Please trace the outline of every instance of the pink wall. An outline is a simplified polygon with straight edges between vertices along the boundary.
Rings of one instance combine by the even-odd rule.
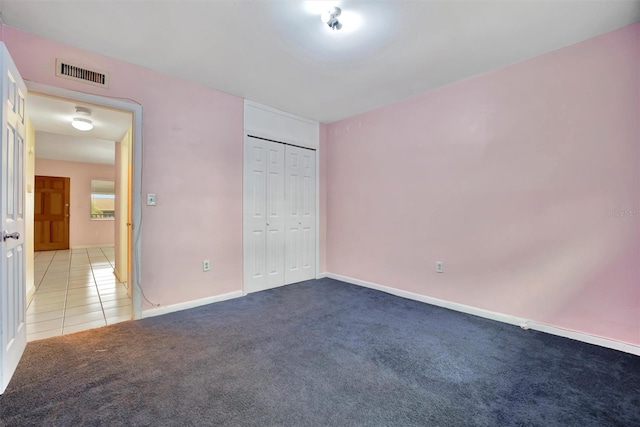
[[[35,175],[66,177],[70,178],[70,247],[105,245],[114,245],[114,220],[91,220],[90,216],[91,210],[91,179],[110,180],[115,179],[115,169],[113,165],[109,165],[64,161],[36,158],[35,163]]]
[[[167,305],[242,290],[242,160],[243,100],[193,83],[4,26],[4,41],[24,79],[59,87],[106,96],[132,99],[143,106],[143,135],[144,164],[142,182],[142,193],[157,193],[158,201],[155,207],[143,206],[141,283],[147,297],[156,304]],[[56,57],[110,72],[110,87],[105,89],[54,77],[54,66]],[[203,273],[201,265],[203,258],[212,260],[211,272]]]
[[[640,23],[590,40],[329,125],[327,185],[327,270],[333,273],[630,343],[640,345],[640,273],[639,269],[640,153],[639,129]],[[435,261],[444,261],[445,274],[435,274]]]

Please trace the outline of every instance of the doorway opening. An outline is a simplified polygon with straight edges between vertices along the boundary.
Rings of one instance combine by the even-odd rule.
[[[28,156],[26,193],[27,211],[35,214],[25,231],[28,241],[35,242],[31,252],[27,248],[27,337],[29,341],[98,327],[140,317],[140,292],[136,291],[139,253],[140,197],[133,195],[140,187],[141,152],[136,143],[141,137],[141,107],[135,104],[31,83],[28,87],[28,114],[32,130]],[[62,214],[67,220],[67,248],[37,245],[45,240],[57,240],[51,236],[65,227],[50,221],[38,222],[38,216],[52,204],[51,192],[39,191],[44,179],[35,176],[55,177],[69,184],[69,199],[62,204]],[[94,129],[82,133],[71,126],[70,122],[78,107],[90,111]]]

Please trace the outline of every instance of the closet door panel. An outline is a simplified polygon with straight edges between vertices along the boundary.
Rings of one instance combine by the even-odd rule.
[[[285,280],[286,284],[307,280],[315,278],[315,191],[315,151],[291,146],[287,146],[285,150],[286,166],[286,177],[285,194],[287,218],[286,216]]]
[[[266,278],[266,234],[265,230],[266,218],[266,194],[267,166],[266,162],[267,148],[257,140],[248,137],[245,141],[244,154],[244,175],[243,179],[244,207],[243,217],[244,223],[243,244],[244,272],[245,288],[246,292],[253,292],[263,289]]]
[[[266,244],[267,262],[266,268],[267,280],[265,288],[269,288],[284,285],[284,265],[285,231],[284,199],[285,195],[284,186],[285,167],[284,166],[284,156],[285,152],[283,144],[265,141],[268,151],[266,204],[267,208],[266,232],[267,238]]]
[[[315,239],[316,233],[315,227],[316,225],[315,206],[316,196],[315,192],[316,188],[315,175],[316,177],[315,164],[315,151],[307,150],[301,150],[303,163],[301,205],[302,226],[301,259],[301,266],[305,273],[305,280],[315,278],[315,259],[316,243]]]
[[[246,136],[244,155],[244,218],[243,247],[245,291],[249,293],[284,285],[284,248],[285,244],[284,185],[284,145]]]

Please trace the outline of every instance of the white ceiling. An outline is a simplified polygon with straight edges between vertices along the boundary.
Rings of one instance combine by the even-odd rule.
[[[115,142],[106,140],[87,138],[36,131],[35,157],[39,158],[70,161],[88,163],[115,164]]]
[[[0,2],[3,21],[10,26],[173,75],[296,114],[327,123],[378,107],[416,94],[569,45],[640,20],[640,0],[520,0],[502,1],[472,0],[468,1],[392,0],[295,1],[291,0],[127,1],[4,1]],[[333,32],[319,20],[319,3],[322,9],[336,3],[343,9],[344,30]]]
[[[35,154],[37,158],[43,158],[93,163],[114,164],[115,158],[115,141],[121,141],[123,137],[132,124],[132,118],[130,113],[82,103],[71,102],[67,100],[29,93],[28,98],[29,117],[36,131]],[[92,112],[90,117],[95,127],[90,131],[78,131],[70,125],[71,120],[75,115],[75,106],[81,106],[89,108]]]

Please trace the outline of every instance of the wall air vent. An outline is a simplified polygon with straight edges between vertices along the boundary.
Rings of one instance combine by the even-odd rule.
[[[87,83],[105,88],[109,86],[109,78],[108,73],[72,64],[68,61],[56,59],[56,76],[82,82]]]

